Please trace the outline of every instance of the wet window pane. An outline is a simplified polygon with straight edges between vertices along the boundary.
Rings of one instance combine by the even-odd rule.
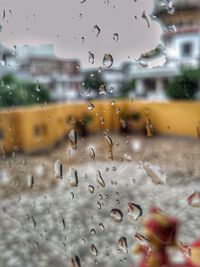
[[[200,2],[193,0],[122,0],[93,0],[27,1],[1,0],[0,7],[0,226],[0,266],[13,267],[106,266],[162,267],[189,266],[200,267],[200,233],[199,226],[200,192],[199,184],[200,100]]]

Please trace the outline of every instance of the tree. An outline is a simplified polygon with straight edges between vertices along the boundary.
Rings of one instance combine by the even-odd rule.
[[[91,89],[92,90],[98,91],[100,86],[106,83],[104,82],[101,74],[97,71],[93,72],[88,72],[85,77],[84,82],[84,87],[89,90]]]
[[[183,69],[180,75],[174,78],[168,85],[166,89],[166,92],[169,98],[174,99],[180,99],[178,100],[185,99],[195,99],[197,93],[199,89],[200,75],[200,69]]]
[[[129,80],[123,83],[125,84],[122,85],[121,96],[124,97],[128,97],[130,92],[133,92],[135,89],[135,79],[130,79],[132,80]]]
[[[36,104],[40,103],[49,102],[50,98],[48,90],[45,86],[39,85],[31,82],[18,80],[17,78],[10,74],[9,75],[5,75],[1,80],[0,85],[0,107],[22,106]]]

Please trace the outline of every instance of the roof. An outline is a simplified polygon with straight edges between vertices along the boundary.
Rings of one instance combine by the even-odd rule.
[[[175,10],[183,10],[194,9],[199,8],[200,10],[200,0],[174,0],[173,3],[173,7],[175,7]],[[165,12],[166,8],[166,7],[170,4],[168,3],[172,1],[166,0],[155,0],[154,9],[154,13],[156,14],[160,13]]]

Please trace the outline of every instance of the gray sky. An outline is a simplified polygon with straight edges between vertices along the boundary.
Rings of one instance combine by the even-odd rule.
[[[159,23],[150,19],[148,15],[152,13],[154,0],[119,0],[88,0],[81,4],[81,0],[0,0],[0,23],[3,28],[0,34],[0,42],[8,46],[18,45],[16,46],[28,44],[36,46],[47,43],[53,43],[56,55],[65,58],[79,58],[84,67],[93,66],[88,61],[88,50],[95,54],[95,66],[101,66],[103,55],[108,52],[113,55],[115,64],[119,64],[128,58],[134,59],[138,58],[140,54],[156,47],[160,42],[162,32]],[[147,23],[141,16],[144,10],[150,22],[150,28],[148,28]],[[96,37],[96,31],[93,32],[93,26],[98,25],[101,31],[98,37]],[[119,39],[117,42],[113,40],[113,33],[119,33]],[[4,8],[5,10],[5,17],[2,21]],[[84,43],[80,38],[84,36]],[[138,17],[137,21],[134,16]],[[12,14],[8,11],[11,10]]]

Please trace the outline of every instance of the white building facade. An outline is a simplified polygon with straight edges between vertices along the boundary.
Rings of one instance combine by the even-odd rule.
[[[136,88],[133,96],[137,98],[147,98],[150,100],[167,100],[167,97],[165,93],[165,89],[170,79],[178,75],[181,71],[182,67],[189,68],[198,68],[200,65],[200,0],[174,0],[173,4],[175,9],[173,14],[167,12],[167,0],[166,2],[166,6],[161,3],[165,1],[156,0],[154,13],[159,19],[164,29],[163,39],[163,43],[165,47],[166,59],[166,63],[162,66],[152,68],[144,67],[137,63],[129,65],[129,78],[136,80]]]

